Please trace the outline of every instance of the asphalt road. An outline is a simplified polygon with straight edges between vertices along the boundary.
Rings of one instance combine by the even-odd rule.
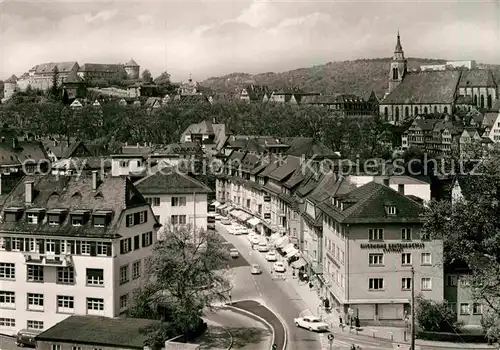
[[[261,301],[263,305],[280,316],[283,320],[287,329],[288,341],[288,345],[287,349],[292,350],[317,349],[321,349],[321,345],[320,340],[317,334],[301,329],[295,327],[293,319],[299,315],[305,308],[301,299],[296,295],[291,294],[282,281],[276,281],[271,277],[268,264],[264,258],[264,254],[252,250],[250,244],[245,236],[236,236],[229,234],[226,228],[219,223],[215,223],[219,234],[235,247],[240,253],[239,259],[244,258],[249,264],[257,263],[262,267],[263,273],[255,276],[251,275],[249,266],[244,266],[234,269],[234,287],[232,291],[232,301],[253,299]]]
[[[0,335],[0,350],[17,350],[21,349],[15,344],[15,338],[13,337],[11,337]]]

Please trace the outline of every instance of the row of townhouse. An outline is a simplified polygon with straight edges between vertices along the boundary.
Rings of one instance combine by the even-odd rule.
[[[443,242],[439,239],[431,239],[421,234],[424,206],[431,198],[430,182],[406,176],[371,176],[362,174],[341,176],[335,171],[321,171],[321,161],[312,162],[305,168],[306,159],[287,154],[262,157],[243,151],[233,151],[226,159],[225,172],[216,179],[216,199],[226,208],[236,208],[250,214],[256,231],[268,236],[289,257],[299,251],[300,258],[291,265],[295,267],[304,267],[320,287],[321,296],[328,298],[340,313],[354,312],[363,322],[384,323],[404,322],[410,311],[412,275],[411,268],[415,270],[415,292],[435,301],[440,301],[451,293],[445,290],[443,263]],[[478,324],[480,315],[473,320],[461,318],[466,322]],[[463,300],[469,299],[470,305],[474,305],[470,296],[465,296]]]

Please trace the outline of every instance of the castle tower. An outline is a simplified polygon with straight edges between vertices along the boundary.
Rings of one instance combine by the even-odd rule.
[[[4,86],[3,97],[2,101],[5,101],[11,98],[13,94],[17,91],[17,83],[18,77],[17,79],[16,75],[12,75],[11,77],[4,81]]]
[[[407,71],[407,60],[405,59],[403,49],[401,44],[399,30],[397,36],[397,41],[392,61],[390,67],[389,90],[389,94],[402,82],[403,78]]]
[[[139,79],[140,66],[131,58],[124,66],[124,68],[126,72],[129,79]]]

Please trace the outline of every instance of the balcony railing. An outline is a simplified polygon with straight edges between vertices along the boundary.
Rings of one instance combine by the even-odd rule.
[[[48,266],[65,267],[73,266],[73,260],[71,255],[61,254],[63,255],[31,254],[25,254],[25,261],[27,264],[36,265]]]

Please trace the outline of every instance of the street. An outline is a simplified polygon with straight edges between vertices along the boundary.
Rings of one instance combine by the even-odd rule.
[[[295,327],[293,320],[302,312],[306,311],[307,307],[302,299],[288,283],[285,278],[292,278],[286,275],[282,277],[275,273],[271,274],[272,263],[265,260],[265,254],[252,249],[246,235],[240,235],[236,236],[229,233],[225,226],[217,222],[216,226],[217,230],[222,237],[239,251],[240,255],[239,259],[243,258],[250,264],[256,263],[261,266],[263,273],[255,276],[250,274],[250,267],[238,263],[239,267],[233,269],[233,284],[232,297],[233,301],[253,299],[259,301],[280,316],[285,324],[288,334],[288,349],[294,350],[311,349],[329,349],[329,343],[325,334],[315,333]],[[357,337],[348,333],[343,334],[342,331],[333,329],[335,337],[333,343],[334,349],[348,349],[353,344],[359,345],[363,349],[393,349],[392,344],[387,341],[365,337]]]

